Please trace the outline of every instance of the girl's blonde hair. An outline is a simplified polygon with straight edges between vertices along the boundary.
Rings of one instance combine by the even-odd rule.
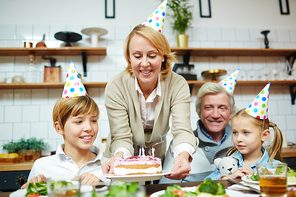
[[[283,139],[281,131],[277,126],[275,123],[270,122],[268,118],[264,120],[258,119],[251,116],[245,112],[245,109],[242,109],[235,114],[232,119],[236,117],[239,117],[248,118],[253,125],[258,126],[258,128],[265,130],[269,129],[269,127],[272,127],[274,131],[274,137],[273,141],[270,145],[266,147],[267,152],[269,153],[271,163],[274,159],[280,160],[278,161],[283,161],[281,154],[282,143]],[[229,156],[238,151],[236,148],[237,147],[231,147],[226,154],[226,156]]]
[[[130,53],[129,48],[131,39],[132,39],[134,35],[138,34],[138,35],[142,36],[150,41],[164,58],[164,62],[162,62],[161,71],[163,78],[166,78],[171,71],[171,66],[173,61],[177,61],[175,57],[174,58],[174,53],[171,52],[171,49],[169,43],[164,35],[150,27],[142,25],[137,25],[130,33],[127,37],[124,44],[124,52],[125,58],[128,64],[126,68],[126,72],[133,73],[132,66],[131,68]]]
[[[66,122],[70,116],[77,116],[81,114],[86,114],[84,115],[92,114],[96,115],[98,119],[99,117],[99,109],[96,103],[91,97],[87,96],[78,96],[80,97],[66,98],[62,98],[57,101],[53,109],[53,113],[52,115],[53,119],[53,123],[54,125],[57,120],[59,122],[58,123],[61,127],[63,129]]]

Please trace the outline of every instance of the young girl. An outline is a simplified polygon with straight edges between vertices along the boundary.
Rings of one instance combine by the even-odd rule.
[[[215,180],[232,178],[233,179],[256,173],[256,163],[266,163],[270,162],[279,163],[282,159],[281,155],[282,139],[282,135],[280,130],[277,125],[269,121],[267,117],[269,92],[269,83],[258,95],[250,105],[246,109],[242,109],[233,116],[231,126],[232,124],[232,131],[233,135],[232,137],[234,146],[227,152],[226,156],[230,156],[236,158],[238,161],[238,165],[239,169],[233,173],[229,175],[222,175],[217,167],[208,177],[204,179],[210,179]],[[272,127],[274,131],[274,140],[266,149],[263,145],[270,135],[269,127]]]
[[[98,127],[99,109],[96,103],[92,98],[88,96],[80,79],[75,80],[78,76],[74,66],[70,61],[70,65],[67,77],[68,81],[65,85],[63,94],[63,98],[59,99],[56,103],[53,110],[53,121],[54,127],[57,133],[63,136],[64,144],[60,144],[57,149],[55,155],[41,158],[35,161],[28,178],[28,182],[20,188],[24,189],[28,187],[29,182],[36,183],[42,180],[46,182],[47,178],[52,177],[70,177],[74,178],[77,175],[81,176],[82,184],[92,184],[106,180],[103,175],[101,168],[101,164],[102,152],[93,145],[98,133]]]

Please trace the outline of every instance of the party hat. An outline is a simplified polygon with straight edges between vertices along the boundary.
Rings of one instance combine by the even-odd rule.
[[[218,83],[221,84],[223,86],[226,91],[232,94],[233,94],[233,90],[234,91],[237,80],[238,75],[239,73],[239,69],[238,69],[230,75],[228,77]]]
[[[258,119],[266,119],[268,116],[268,111],[269,97],[269,93],[270,81],[260,92],[255,98],[249,105],[245,110],[248,114]]]
[[[76,68],[71,60],[68,68],[68,72],[66,78],[63,93],[62,98],[69,98],[74,97],[83,96],[87,95],[87,93],[82,82],[80,77],[77,71],[76,72]]]
[[[164,25],[163,26],[165,19],[167,3],[167,0],[164,0],[154,12],[147,18],[143,24],[144,26],[148,26],[156,30],[161,33],[163,33],[163,29]]]

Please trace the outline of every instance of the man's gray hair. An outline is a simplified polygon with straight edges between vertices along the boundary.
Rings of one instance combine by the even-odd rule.
[[[228,96],[230,104],[231,109],[231,113],[234,114],[235,114],[235,105],[234,96],[230,93],[229,93],[218,83],[206,82],[208,83],[203,84],[199,90],[198,94],[196,98],[196,104],[195,102],[196,111],[200,118],[201,114],[201,104],[203,99],[205,95],[210,94],[226,93]]]

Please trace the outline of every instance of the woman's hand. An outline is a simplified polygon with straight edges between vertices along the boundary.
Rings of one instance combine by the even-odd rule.
[[[34,177],[28,182],[22,185],[21,188],[22,189],[26,189],[28,187],[29,183],[33,183],[34,184],[40,182],[42,179],[43,182],[47,182],[47,178],[42,174],[40,174]]]
[[[166,178],[177,180],[183,179],[190,175],[189,174],[189,173],[191,169],[190,162],[189,163],[190,156],[188,152],[184,151],[183,150],[174,160],[174,165],[172,169],[171,168],[172,173],[168,175],[165,175]]]
[[[102,167],[103,174],[114,174],[114,163],[115,159],[119,157],[122,158],[123,158],[123,152],[117,152],[114,156],[110,158],[105,162],[103,163],[101,167]]]
[[[245,165],[245,166],[238,168],[238,170],[231,174],[227,176],[221,177],[221,179],[227,179],[229,178],[233,179],[240,178],[247,175],[252,175],[254,172],[250,166],[249,165]]]

